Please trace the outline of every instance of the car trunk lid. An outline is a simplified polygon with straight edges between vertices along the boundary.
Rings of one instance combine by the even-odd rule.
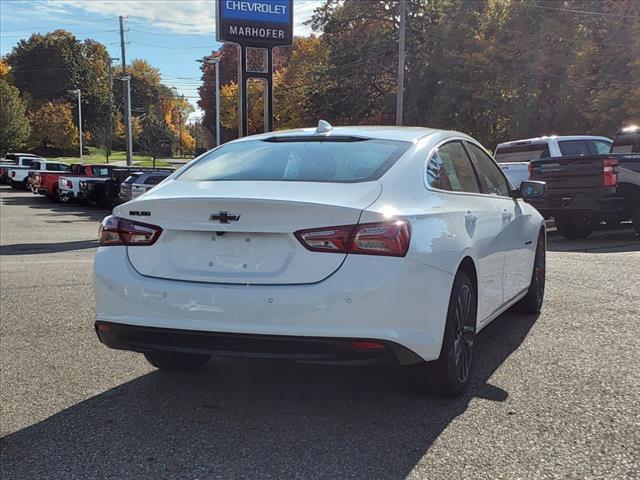
[[[157,242],[150,246],[128,247],[128,255],[132,265],[141,275],[174,280],[239,284],[303,284],[321,281],[336,271],[344,260],[346,254],[313,252],[306,249],[294,236],[295,231],[312,228],[356,224],[363,210],[379,197],[382,188],[379,182],[340,184],[335,183],[239,181],[193,182],[172,180],[128,204],[115,208],[115,215],[158,226],[164,229]]]

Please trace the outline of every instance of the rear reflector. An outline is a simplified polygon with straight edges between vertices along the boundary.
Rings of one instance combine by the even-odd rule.
[[[97,326],[98,330],[103,331],[109,331],[111,327],[111,325],[110,324],[100,323]]]
[[[162,232],[160,227],[130,220],[111,215],[105,218],[100,225],[99,234],[99,246],[125,245],[130,246],[148,246],[154,244]]]
[[[351,342],[351,346],[356,349],[361,350],[380,350],[385,349],[384,344],[378,342],[368,341],[355,341]]]
[[[295,235],[298,239],[308,250],[320,252],[335,253],[345,253],[402,257],[406,255],[410,240],[410,227],[407,221],[393,221],[391,222],[371,223],[352,225],[329,227],[297,231]]]

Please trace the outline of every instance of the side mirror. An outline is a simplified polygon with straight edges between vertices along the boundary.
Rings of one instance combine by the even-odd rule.
[[[546,183],[538,181],[524,181],[520,183],[520,188],[512,191],[513,198],[521,198],[525,199],[538,198],[543,197],[546,191]]]

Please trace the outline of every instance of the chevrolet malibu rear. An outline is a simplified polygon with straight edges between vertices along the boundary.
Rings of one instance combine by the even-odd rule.
[[[437,197],[424,187],[422,174],[427,154],[447,133],[424,129],[345,127],[324,131],[307,129],[260,135],[231,142],[200,157],[145,194],[116,208],[101,224],[99,249],[95,258],[96,331],[101,341],[109,347],[140,352],[157,368],[186,371],[201,368],[214,356],[291,359],[296,361],[359,364],[382,362],[420,366],[440,358],[451,291],[464,247],[456,244],[456,231],[451,229]]]

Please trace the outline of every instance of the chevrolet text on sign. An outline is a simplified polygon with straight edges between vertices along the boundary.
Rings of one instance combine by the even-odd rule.
[[[246,46],[261,47],[267,48],[276,46],[291,45],[293,38],[293,0],[218,0],[217,31],[217,40],[223,42],[231,42]]]

